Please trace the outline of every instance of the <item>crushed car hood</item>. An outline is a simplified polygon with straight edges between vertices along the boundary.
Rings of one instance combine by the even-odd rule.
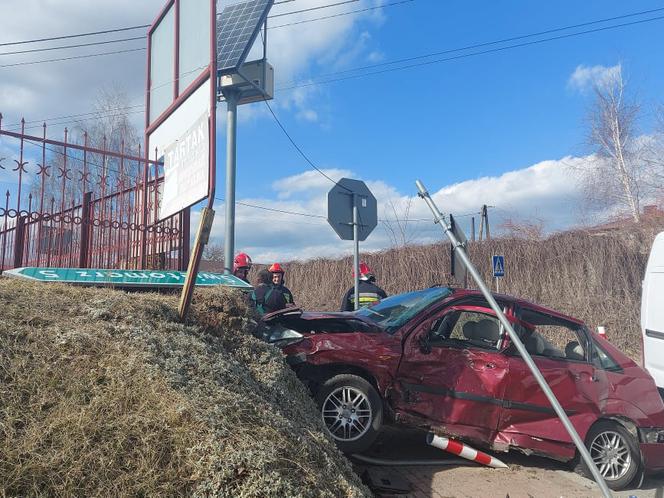
[[[287,308],[263,316],[263,322],[269,326],[281,326],[304,334],[313,333],[340,333],[363,332],[381,332],[384,330],[373,322],[361,316],[357,316],[351,312],[305,312],[299,308]]]

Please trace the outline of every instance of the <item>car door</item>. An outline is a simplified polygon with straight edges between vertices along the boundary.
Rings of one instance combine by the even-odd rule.
[[[396,388],[400,392],[395,402],[395,409],[427,420],[430,425],[445,425],[447,430],[454,434],[487,441],[492,437],[499,421],[508,369],[508,359],[497,350],[502,341],[500,325],[494,313],[489,308],[474,306],[456,306],[437,313],[419,325],[405,340],[403,356],[398,370]]]
[[[662,304],[664,297],[664,232],[661,232],[656,238],[651,250],[643,283],[642,297],[641,320],[643,347],[643,365],[654,379],[662,394],[664,394],[664,308]]]
[[[580,325],[556,318],[531,310],[524,310],[520,315],[521,323],[517,328],[527,350],[554,394],[582,438],[600,413],[600,400],[605,399],[608,386],[605,373],[596,370],[589,358],[589,333]],[[548,452],[551,442],[573,443],[546,396],[523,359],[512,345],[508,350],[510,379],[504,394],[504,407],[498,428],[518,446],[523,446]],[[523,435],[525,439],[515,435]]]

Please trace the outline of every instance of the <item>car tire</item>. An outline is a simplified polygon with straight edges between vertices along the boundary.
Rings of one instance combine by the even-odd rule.
[[[614,490],[622,490],[631,484],[638,475],[642,474],[642,461],[637,439],[623,426],[617,422],[602,420],[593,425],[586,436],[586,447],[604,478],[607,485]],[[575,460],[575,471],[588,478],[593,479],[592,473],[578,454]]]
[[[322,421],[328,434],[332,437],[339,449],[345,453],[359,453],[368,449],[373,443],[378,435],[382,424],[383,412],[382,400],[374,387],[365,379],[359,376],[350,374],[340,374],[329,379],[321,385],[316,395],[316,400]]]

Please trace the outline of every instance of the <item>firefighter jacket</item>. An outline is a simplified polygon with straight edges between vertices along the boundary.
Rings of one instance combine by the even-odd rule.
[[[383,298],[388,297],[384,290],[379,287],[372,281],[360,280],[359,285],[359,303],[360,307],[365,307]],[[354,285],[345,293],[341,307],[341,311],[352,311],[356,308],[354,306],[355,300]]]
[[[283,295],[284,301],[285,299],[286,306],[295,305],[293,296],[291,292],[285,285],[282,284],[277,286],[273,286],[274,289]]]
[[[278,286],[277,287],[263,283],[258,285],[252,292],[250,297],[253,305],[261,315],[267,314],[287,307],[287,302],[283,293]]]

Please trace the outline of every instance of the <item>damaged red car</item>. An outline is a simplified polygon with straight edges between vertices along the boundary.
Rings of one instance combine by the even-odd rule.
[[[298,309],[281,310],[263,318],[271,327],[270,342],[280,346],[297,375],[308,385],[317,402],[324,425],[342,450],[353,454],[371,446],[383,424],[398,423],[425,428],[496,451],[518,450],[571,462],[579,461],[573,442],[491,308],[479,292],[441,287],[432,288],[388,297],[367,308],[348,313],[304,312]],[[606,481],[614,490],[626,487],[645,472],[664,470],[664,404],[650,375],[606,340],[591,333],[582,321],[514,297],[494,295],[577,430]]]

